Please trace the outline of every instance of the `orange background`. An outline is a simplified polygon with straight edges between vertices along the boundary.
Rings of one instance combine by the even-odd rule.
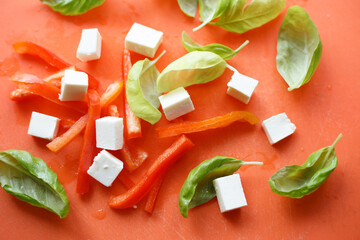
[[[278,18],[262,27],[243,34],[229,33],[217,27],[207,26],[195,33],[190,30],[201,23],[196,19],[186,17],[180,10],[175,0],[153,0],[131,1],[106,0],[105,4],[81,16],[67,17],[54,12],[37,0],[1,1],[0,16],[0,107],[0,150],[17,149],[26,150],[45,160],[57,174],[71,201],[70,213],[66,219],[59,219],[56,215],[22,202],[0,189],[0,239],[238,239],[359,239],[360,167],[359,160],[360,115],[359,32],[360,21],[358,1],[319,1],[289,0],[286,7],[297,4],[306,9],[318,28],[323,44],[322,59],[311,81],[300,89],[288,93],[286,83],[277,72],[275,64],[277,35],[285,10]],[[75,193],[77,163],[82,142],[81,136],[57,155],[45,148],[46,141],[26,135],[32,110],[63,118],[77,119],[79,115],[37,98],[27,102],[17,103],[9,100],[9,94],[16,86],[7,79],[16,72],[25,72],[44,77],[56,71],[33,57],[16,55],[11,46],[16,41],[32,41],[47,48],[67,61],[87,70],[101,80],[99,91],[103,92],[109,83],[122,76],[122,56],[124,37],[134,21],[164,32],[164,40],[157,54],[166,49],[166,55],[156,64],[160,70],[186,53],[181,44],[181,33],[184,29],[193,39],[203,44],[218,42],[236,49],[247,38],[251,43],[228,63],[243,73],[260,81],[253,97],[248,106],[226,95],[226,84],[232,75],[228,69],[223,76],[210,83],[187,88],[192,98],[196,110],[181,120],[200,120],[235,110],[247,110],[257,115],[262,120],[285,111],[297,128],[292,136],[273,146],[269,143],[259,123],[255,127],[245,123],[236,123],[224,129],[189,135],[196,146],[175,164],[167,176],[161,189],[154,213],[149,215],[143,211],[144,202],[140,202],[137,209],[113,210],[106,205],[110,195],[126,191],[117,181],[109,190],[93,180],[91,192],[83,197]],[[202,161],[218,155],[227,155],[250,161],[263,161],[265,165],[244,167],[239,170],[249,206],[221,215],[216,200],[190,210],[188,219],[182,218],[177,205],[178,193],[189,171]],[[313,151],[332,144],[340,132],[344,135],[336,147],[339,165],[325,183],[315,192],[298,200],[279,196],[271,192],[267,180],[279,169],[288,164],[302,164]],[[97,27],[103,38],[102,58],[90,63],[81,63],[75,56],[82,29]],[[144,138],[137,142],[151,153],[144,165],[131,176],[134,182],[141,177],[154,159],[171,144],[174,138],[158,140],[155,136],[154,126],[143,122]],[[163,118],[156,126],[164,126],[168,122]],[[141,56],[133,54],[133,60],[139,60]]]

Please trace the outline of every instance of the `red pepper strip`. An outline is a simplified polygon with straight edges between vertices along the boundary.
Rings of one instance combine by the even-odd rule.
[[[18,89],[20,88],[13,90],[10,94],[10,99],[14,101],[20,101],[26,99],[30,96],[34,96],[34,94],[33,93],[29,91],[24,89]]]
[[[120,117],[120,114],[118,110],[117,106],[112,104],[113,105],[109,105],[108,108],[108,115],[111,116],[116,117]]]
[[[71,70],[75,71],[76,69],[76,67],[75,66],[71,66],[69,67],[61,70],[43,79],[46,82],[48,82],[59,88],[61,87],[61,80],[64,76],[65,74],[65,70]]]
[[[179,138],[162,154],[156,159],[143,178],[132,188],[123,194],[111,198],[109,204],[110,207],[115,208],[122,209],[131,207],[137,204],[150,190],[160,176],[164,175],[177,160],[191,148],[195,145],[184,135]]]
[[[130,178],[124,169],[123,169],[118,176],[118,178],[123,185],[128,189],[130,189],[135,186],[135,184]]]
[[[60,150],[68,144],[79,134],[80,134],[85,127],[88,120],[88,114],[86,114],[80,118],[69,130],[46,145],[51,151],[56,152],[60,151]],[[117,96],[121,93],[123,85],[121,82],[116,82],[114,83],[109,85],[109,86],[105,92],[101,97],[100,102],[101,107],[107,106],[112,101],[117,97],[113,96]]]
[[[125,114],[125,126],[127,139],[130,139],[142,137],[141,126],[141,122],[140,118],[137,117],[130,108],[130,107],[126,99],[126,92],[124,92],[124,96]],[[129,50],[125,48],[124,51],[123,68],[124,76],[124,80],[126,83],[127,77],[129,72],[132,67],[130,55],[130,51]]]
[[[78,171],[77,182],[77,187],[76,192],[80,194],[84,194],[89,191],[90,183],[90,177],[87,173],[87,171],[92,164],[94,156],[94,149],[96,148],[95,131],[95,120],[99,118],[101,113],[100,97],[95,90],[90,89],[87,94],[89,107],[88,116],[88,120],[85,131],[82,150],[81,153]]]
[[[75,120],[71,119],[61,119],[60,122],[60,127],[64,129],[68,129],[72,127],[76,122]]]
[[[157,180],[152,188],[149,193],[148,196],[145,206],[144,210],[150,214],[153,212],[157,197],[162,184],[165,177],[165,176],[166,175],[162,176]]]
[[[77,101],[70,101],[64,102],[59,100],[60,90],[56,87],[49,83],[45,82],[39,78],[33,75],[29,74],[15,74],[11,79],[13,82],[18,83],[18,88],[31,92],[32,94],[40,96],[59,105],[76,110],[83,113],[87,111],[87,107],[85,102]]]
[[[68,63],[53,53],[46,49],[34,43],[30,42],[18,42],[12,45],[15,51],[19,54],[27,54],[39,57],[40,58],[50,65],[54,67],[59,69],[63,69],[71,66],[72,65]],[[98,86],[98,80],[94,77],[87,73],[89,78],[89,89],[96,89]]]
[[[168,137],[175,136],[186,133],[190,133],[199,132],[207,130],[225,127],[236,121],[244,122],[246,121],[253,125],[259,122],[259,120],[256,116],[249,112],[245,111],[232,111],[234,112],[227,113],[213,118],[200,121],[191,121],[173,124],[169,125],[171,126],[157,128],[156,130],[159,138],[163,138]]]

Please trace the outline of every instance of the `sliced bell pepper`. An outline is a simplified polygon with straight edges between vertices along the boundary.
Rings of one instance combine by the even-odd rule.
[[[72,66],[72,64],[68,63],[53,53],[46,49],[34,43],[30,42],[18,42],[12,45],[15,51],[19,54],[27,54],[39,57],[40,58],[50,65],[58,69],[63,69]],[[94,77],[87,73],[89,78],[89,88],[92,89],[96,89],[98,86],[98,80]],[[81,71],[83,70],[78,70]]]
[[[130,148],[127,143],[127,141],[124,141],[123,147],[120,151],[122,155],[122,159],[124,162],[125,168],[130,172],[132,172],[142,165],[142,163],[146,160],[148,156],[147,152],[144,151],[139,148],[131,149]]]
[[[123,169],[118,176],[119,181],[128,189],[131,189],[134,185],[135,187],[135,184],[130,178],[126,171]]]
[[[141,121],[133,112],[130,108],[130,107],[126,99],[126,93],[124,90],[124,94],[125,122],[126,138],[129,139],[137,138],[142,137],[141,125]],[[130,51],[129,50],[125,48],[124,51],[123,67],[124,79],[125,84],[126,84],[127,76],[129,72],[132,67],[130,55]]]
[[[14,82],[18,84],[18,88],[25,90],[32,93],[32,94],[40,96],[59,105],[69,108],[73,109],[82,113],[87,112],[87,105],[85,102],[77,101],[69,101],[65,102],[59,100],[60,89],[51,84],[46,82],[35,76],[30,74],[16,74],[10,79]]]
[[[83,145],[80,157],[78,172],[77,179],[77,187],[76,191],[80,194],[84,194],[89,191],[90,183],[90,177],[87,173],[87,171],[92,164],[94,156],[94,151],[96,147],[95,127],[95,123],[96,119],[100,118],[101,111],[100,98],[99,94],[94,90],[90,89],[87,94],[88,100],[89,109],[88,114],[88,120],[86,126],[83,142]]]
[[[213,129],[225,127],[237,121],[244,122],[246,121],[253,125],[259,122],[259,120],[256,116],[249,112],[245,111],[232,111],[234,112],[227,113],[213,118],[200,121],[190,121],[172,124],[166,127],[160,127],[156,129],[159,138],[162,138],[174,136],[182,134],[198,132]]]
[[[35,95],[33,93],[29,91],[24,89],[18,89],[20,88],[13,90],[10,94],[10,99],[14,101],[21,101],[28,98],[28,97],[33,96]]]
[[[74,66],[70,66],[55,73],[43,79],[46,82],[48,82],[59,88],[61,87],[61,79],[63,78],[65,74],[65,70],[71,70],[75,71],[76,69],[76,67]]]
[[[87,123],[89,117],[88,114],[86,114],[76,121],[76,122],[70,129],[60,136],[59,136],[52,141],[46,145],[51,151],[56,152],[60,151],[63,148],[68,144],[79,134],[80,134],[85,127]],[[116,99],[116,98],[121,92],[123,88],[123,83],[121,82],[116,82],[114,83],[109,85],[106,91],[102,95],[100,100],[100,104],[102,108],[106,106]]]
[[[68,129],[72,127],[76,122],[75,120],[66,118],[67,119],[61,119],[60,122],[60,127],[63,129]]]
[[[161,176],[156,182],[150,191],[148,195],[147,200],[145,205],[144,210],[150,214],[152,214],[153,211],[155,206],[156,200],[162,184],[165,177],[165,175],[163,176]]]
[[[167,149],[156,159],[143,178],[132,188],[123,194],[111,198],[109,202],[109,206],[113,208],[122,209],[131,207],[137,204],[150,190],[154,185],[158,178],[165,174],[176,161],[190,149],[195,145],[184,135],[179,138]]]
[[[120,117],[120,114],[116,105],[111,104],[111,105],[108,106],[108,115],[111,116],[116,117]]]

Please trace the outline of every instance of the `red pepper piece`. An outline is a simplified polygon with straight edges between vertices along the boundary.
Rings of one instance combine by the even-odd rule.
[[[115,208],[122,209],[131,207],[137,204],[150,190],[154,185],[158,178],[165,174],[177,160],[191,148],[195,145],[184,135],[179,138],[167,149],[156,159],[143,178],[132,188],[123,194],[111,198],[109,203],[110,207]]]
[[[156,182],[150,191],[148,195],[148,197],[145,206],[144,210],[150,214],[152,214],[152,213],[154,209],[158,194],[160,190],[162,184],[165,177],[166,176],[161,176]]]
[[[126,170],[123,169],[118,176],[119,181],[128,189],[130,189],[135,186],[135,184],[130,178],[126,171]]]
[[[234,112],[227,113],[210,119],[199,121],[190,121],[172,124],[166,127],[161,127],[156,129],[159,138],[163,138],[167,137],[176,136],[181,134],[199,132],[207,130],[225,127],[237,121],[244,122],[246,121],[253,125],[259,122],[259,120],[256,116],[249,112],[245,111],[232,111]]]
[[[11,79],[13,82],[17,83],[19,88],[32,93],[32,94],[40,96],[59,105],[76,110],[83,113],[87,111],[87,106],[85,102],[77,101],[68,101],[64,102],[59,100],[60,89],[53,85],[44,81],[37,77],[33,75],[29,74],[16,74]]]
[[[126,99],[126,92],[124,92],[125,123],[125,129],[127,139],[130,139],[142,137],[141,125],[141,121],[133,112],[130,108],[130,107]],[[130,55],[130,51],[125,48],[124,51],[123,67],[124,77],[124,81],[126,85],[127,77],[129,72],[132,67]]]
[[[100,98],[98,94],[95,90],[89,90],[87,95],[88,99],[89,110],[88,115],[88,119],[85,131],[82,150],[81,153],[78,171],[77,182],[77,187],[76,191],[80,194],[84,194],[89,191],[90,183],[90,177],[87,173],[87,171],[92,164],[94,156],[94,151],[96,147],[95,132],[95,123],[96,119],[100,118],[101,111]]]
[[[130,172],[132,172],[142,165],[142,163],[146,160],[148,156],[147,152],[144,151],[139,148],[135,147],[135,149],[132,149],[131,150],[126,141],[124,141],[123,148],[120,150],[122,155],[122,159],[124,163],[126,169]]]
[[[19,54],[27,54],[39,57],[40,58],[50,65],[60,70],[71,66],[72,64],[68,63],[53,53],[43,47],[31,42],[18,42],[12,45],[15,51]],[[98,86],[98,80],[94,77],[87,73],[89,78],[89,88],[92,89],[96,89]],[[83,70],[78,70],[81,71]]]
[[[111,116],[116,117],[120,117],[120,114],[118,110],[117,106],[112,104],[113,105],[109,105],[108,108],[108,115]]]

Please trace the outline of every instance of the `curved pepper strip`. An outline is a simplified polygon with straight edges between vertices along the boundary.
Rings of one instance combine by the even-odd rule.
[[[259,122],[259,120],[256,116],[249,112],[245,111],[232,111],[234,112],[227,113],[210,119],[199,121],[191,121],[173,124],[169,126],[165,127],[157,128],[156,130],[159,138],[163,138],[167,137],[176,136],[181,134],[199,132],[207,130],[225,127],[237,121],[244,122],[246,121],[253,125]]]
[[[86,114],[76,121],[76,122],[70,129],[60,136],[59,136],[52,141],[46,145],[51,151],[56,152],[60,151],[63,148],[68,144],[79,134],[80,134],[85,127],[88,120],[88,114]],[[101,97],[100,102],[101,107],[104,108],[119,96],[123,88],[123,83],[119,81],[118,81],[109,85],[109,86],[105,92]]]
[[[157,180],[168,171],[173,164],[184,154],[195,145],[184,135],[179,138],[167,149],[156,159],[143,178],[132,188],[123,194],[118,196],[110,198],[109,206],[113,208],[122,209],[131,207],[138,203],[150,190]]]
[[[125,115],[125,121],[126,133],[127,139],[130,139],[142,137],[141,125],[141,121],[139,117],[137,117],[131,109],[126,99],[126,91],[124,91],[124,95]],[[124,51],[123,68],[124,76],[124,80],[125,84],[124,85],[126,84],[127,78],[129,72],[132,67],[130,55],[130,51],[129,50],[125,48]]]
[[[150,191],[148,195],[148,197],[145,205],[144,210],[150,214],[152,214],[152,213],[154,209],[158,194],[162,185],[163,181],[165,177],[165,175],[163,176],[161,176],[156,182]]]
[[[19,89],[23,89],[23,93],[30,92],[33,94],[40,96],[50,101],[62,106],[78,111],[82,113],[87,112],[87,106],[85,102],[79,101],[68,101],[64,102],[59,100],[60,89],[53,85],[44,81],[37,77],[33,75],[29,74],[16,74],[10,79],[14,82],[18,84]],[[12,93],[10,97],[13,97]],[[19,97],[23,97],[23,95]],[[10,98],[13,99],[15,98]]]
[[[94,90],[90,89],[87,94],[88,100],[89,109],[88,114],[88,119],[86,127],[83,141],[83,145],[81,153],[78,171],[77,182],[77,187],[76,192],[80,194],[84,194],[89,191],[90,183],[90,177],[87,173],[87,171],[92,164],[94,156],[94,150],[96,147],[95,127],[95,123],[96,119],[100,118],[101,111],[100,98],[99,94]]]
[[[12,45],[15,51],[19,54],[27,54],[39,57],[40,58],[50,65],[58,69],[63,69],[72,66],[72,64],[68,63],[53,53],[43,47],[31,42],[18,42]],[[98,80],[94,77],[87,73],[89,78],[89,88],[92,89],[96,89],[98,86]],[[83,70],[78,70],[81,71]]]

